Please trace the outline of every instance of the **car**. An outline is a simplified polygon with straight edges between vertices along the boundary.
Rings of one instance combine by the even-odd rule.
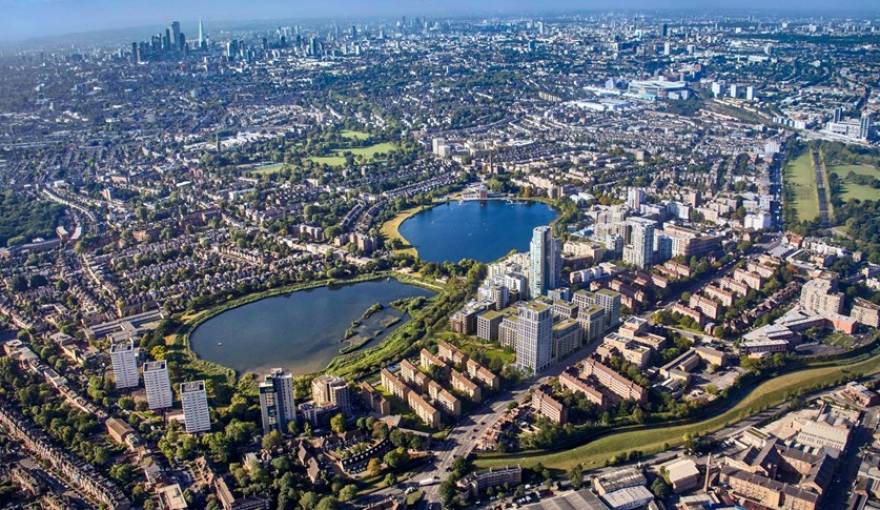
[[[404,494],[408,495],[414,492],[415,492],[416,488],[414,487],[408,487],[404,492]]]

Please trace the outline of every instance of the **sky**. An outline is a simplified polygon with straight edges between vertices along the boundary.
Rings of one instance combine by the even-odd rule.
[[[473,14],[497,14],[544,10],[607,9],[698,9],[720,8],[757,9],[804,9],[836,12],[851,10],[880,12],[880,0],[597,0],[225,0],[0,0],[0,40],[16,40],[73,33],[153,25],[164,26],[171,20],[192,21],[201,18],[207,21],[254,20],[329,17],[352,17],[414,15],[450,16]]]

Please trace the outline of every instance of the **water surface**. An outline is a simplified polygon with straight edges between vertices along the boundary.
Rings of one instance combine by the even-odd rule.
[[[404,221],[399,228],[401,235],[417,249],[421,259],[432,262],[457,261],[468,258],[484,262],[496,260],[513,249],[527,252],[533,229],[538,226],[549,225],[558,215],[549,205],[536,202],[509,202],[501,200],[449,202],[423,211]]]
[[[229,310],[209,319],[197,327],[190,339],[192,349],[199,357],[242,372],[262,373],[274,367],[281,367],[292,371],[295,375],[320,371],[338,354],[347,328],[376,302],[386,305],[395,300],[408,297],[433,295],[431,291],[389,279],[332,287],[321,287],[263,299]],[[369,319],[363,329],[373,331],[383,329],[381,322],[389,317],[389,313],[379,313]],[[375,337],[374,343],[405,322],[401,320]]]

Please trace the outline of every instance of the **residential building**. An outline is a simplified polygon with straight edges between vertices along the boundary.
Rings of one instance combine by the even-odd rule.
[[[200,380],[183,383],[180,386],[180,395],[184,416],[185,428],[188,433],[195,433],[207,431],[211,429],[210,411],[208,406],[206,389],[204,381]]]
[[[296,421],[296,409],[294,400],[293,379],[292,374],[284,371],[280,368],[275,368],[266,376],[258,388],[261,411],[262,423],[264,434],[276,429],[281,432],[287,432],[287,423]]]
[[[539,373],[552,362],[552,330],[553,326],[551,308],[547,304],[533,301],[522,307],[517,322],[518,328],[515,348],[516,352],[516,363],[519,367],[530,370],[534,373]]]
[[[534,410],[547,418],[551,421],[557,424],[564,424],[567,420],[567,412],[565,406],[553,397],[549,392],[542,389],[535,389],[532,393],[531,405]]]
[[[347,416],[351,414],[352,410],[348,383],[341,377],[326,375],[322,375],[314,378],[311,385],[312,391],[312,397],[314,404],[319,406],[331,404],[337,406],[343,414]]]
[[[165,360],[146,362],[143,367],[143,375],[148,405],[149,409],[154,410],[168,408],[173,405],[173,395],[167,368]]]
[[[137,356],[138,350],[134,345],[133,340],[129,339],[112,345],[110,351],[111,362],[116,386],[117,389],[124,389],[139,386],[139,372],[137,366]]]
[[[559,273],[561,269],[560,251],[557,241],[553,238],[551,228],[547,226],[539,226],[534,229],[530,248],[529,283],[530,297],[534,299],[542,295],[546,295],[547,291],[556,287]]]

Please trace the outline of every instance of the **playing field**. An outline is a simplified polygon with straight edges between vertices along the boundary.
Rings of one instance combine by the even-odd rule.
[[[342,137],[349,139],[361,141],[368,139],[370,137],[369,133],[361,131],[351,130],[344,130],[340,133]]]
[[[307,159],[321,165],[326,165],[334,167],[340,167],[345,165],[345,153],[350,152],[356,157],[361,156],[365,161],[370,162],[374,160],[379,156],[383,154],[387,154],[400,148],[396,143],[388,142],[384,142],[364,147],[337,149],[333,151],[333,155],[329,156],[312,156]]]
[[[262,175],[269,175],[277,173],[281,171],[284,167],[284,163],[274,163],[260,166],[253,169],[251,173]]]
[[[880,189],[869,186],[847,182],[843,181],[850,172],[860,175],[865,175],[880,179],[880,168],[871,165],[863,164],[857,165],[837,165],[829,167],[829,172],[836,174],[841,181],[842,185],[841,198],[845,201],[857,199],[860,200],[880,200]]]
[[[805,150],[800,156],[786,163],[784,171],[784,180],[786,188],[792,191],[794,195],[794,204],[799,221],[811,221],[819,216],[818,194],[814,171],[809,150]]]

